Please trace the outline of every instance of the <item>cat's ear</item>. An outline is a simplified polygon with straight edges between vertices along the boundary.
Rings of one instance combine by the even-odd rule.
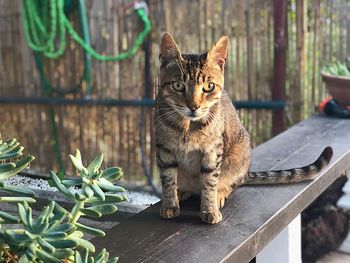
[[[229,40],[227,36],[224,36],[220,38],[208,53],[208,59],[214,62],[218,65],[219,65],[222,70],[224,67],[228,52],[228,44]]]
[[[169,33],[164,33],[161,40],[160,49],[160,59],[162,60],[166,60],[181,59],[181,54],[174,40]]]

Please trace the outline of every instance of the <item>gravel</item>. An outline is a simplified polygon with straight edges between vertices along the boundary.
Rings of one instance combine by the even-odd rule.
[[[47,191],[53,191],[57,192],[58,190],[54,187],[50,187],[47,181],[48,180],[40,179],[36,179],[28,177],[22,176],[17,175],[6,180],[6,184],[8,185],[19,186],[29,187],[33,189],[37,189]],[[126,195],[130,203],[133,204],[139,205],[148,206],[157,202],[160,200],[159,198],[146,192],[143,192],[129,191],[128,190],[122,194]],[[72,192],[78,192],[81,190],[80,189],[72,187],[68,189]]]

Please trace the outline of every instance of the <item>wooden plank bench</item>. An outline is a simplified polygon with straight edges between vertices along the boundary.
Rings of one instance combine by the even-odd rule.
[[[311,182],[290,185],[272,186],[246,186],[238,188],[229,199],[222,210],[223,220],[219,225],[207,225],[201,222],[198,216],[199,208],[199,199],[191,199],[181,204],[181,216],[173,220],[164,220],[159,217],[160,202],[152,206],[108,231],[106,237],[93,240],[97,250],[105,248],[113,255],[120,255],[120,262],[126,263],[147,262],[151,263],[160,262],[198,262],[202,263],[227,262],[247,263],[256,257],[256,262],[291,262],[301,262],[300,233],[300,213],[315,199],[338,177],[350,168],[350,121],[319,116],[315,116],[295,126],[253,150],[253,160],[251,170],[280,169],[284,168],[297,167],[313,162],[321,152],[325,146],[329,145],[333,147],[334,153],[333,158],[329,166],[321,172],[318,178]]]

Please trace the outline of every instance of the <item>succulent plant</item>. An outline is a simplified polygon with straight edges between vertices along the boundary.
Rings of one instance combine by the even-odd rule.
[[[125,192],[125,189],[119,186],[115,186],[113,182],[121,178],[122,174],[122,170],[118,167],[112,167],[103,171],[100,168],[103,161],[103,154],[98,155],[87,167],[83,167],[80,151],[77,149],[76,156],[70,155],[70,159],[80,175],[78,178],[65,180],[61,182],[55,172],[51,171],[50,175],[53,181],[54,186],[63,194],[68,198],[74,201],[75,205],[72,210],[72,222],[76,223],[80,215],[84,215],[94,217],[100,217],[103,215],[113,214],[118,208],[112,203],[126,201],[126,197],[121,195],[116,195],[116,193]],[[67,189],[73,186],[80,186],[82,191],[81,193],[76,193],[74,194]],[[86,203],[89,207],[84,207]]]
[[[76,230],[74,224],[68,222],[64,222],[67,216],[67,212],[61,208],[54,202],[52,202],[44,208],[38,217],[34,221],[32,215],[32,210],[25,201],[23,204],[19,203],[18,208],[19,218],[15,217],[6,219],[8,223],[21,223],[24,228],[18,229],[8,229],[0,232],[0,238],[2,238],[9,247],[10,251],[15,251],[18,256],[20,256],[19,262],[34,262],[38,259],[44,262],[62,262],[61,259],[65,259],[74,255],[73,248],[77,247],[78,243]]]
[[[23,158],[22,159],[24,147],[14,138],[7,141],[0,140],[0,191],[15,194],[20,194],[20,197],[6,196],[0,196],[0,202],[35,202],[34,196],[34,192],[27,188],[16,187],[12,186],[5,186],[5,180],[15,175],[27,167],[32,160],[34,160],[34,157],[29,155]],[[5,213],[0,211],[0,224],[8,221],[4,218],[11,218],[11,215]]]
[[[29,155],[23,158],[20,158],[23,154],[24,147],[19,144],[15,138],[7,141],[0,140],[0,163],[0,176],[0,180],[4,180],[10,177],[15,175],[27,167],[30,162],[35,158]],[[17,161],[13,162],[11,161],[17,159]]]
[[[0,190],[3,192],[22,195],[20,197],[6,196],[0,196],[0,202],[35,202],[35,199],[31,198],[34,196],[34,192],[29,189],[5,185],[5,180],[15,175],[27,167],[34,157],[30,155],[22,158],[23,154],[24,147],[14,138],[7,141],[0,140]],[[7,230],[3,230],[3,224],[14,223],[18,223],[18,218],[5,212],[0,211],[0,232],[2,233]],[[6,249],[5,241],[0,234],[0,260],[3,253],[9,253]]]
[[[113,203],[125,201],[125,197],[117,193],[126,191],[121,187],[112,184],[122,176],[122,170],[118,167],[112,167],[101,171],[101,165],[103,161],[103,154],[98,155],[88,166],[84,167],[79,150],[77,150],[76,156],[70,155],[71,161],[80,175],[76,178],[61,181],[55,172],[51,170],[50,175],[54,186],[63,194],[74,202],[73,208],[69,211],[53,201],[46,205],[37,217],[33,219],[32,210],[28,203],[35,202],[32,191],[17,186],[18,190],[6,185],[0,180],[0,188],[10,192],[23,195],[19,197],[0,197],[0,202],[17,202],[18,217],[0,211],[0,260],[3,253],[11,259],[11,251],[15,253],[18,259],[12,259],[13,262],[43,262],[48,263],[65,262],[90,263],[117,263],[118,257],[109,258],[109,254],[104,249],[94,257],[89,254],[96,252],[93,244],[83,238],[85,233],[96,236],[102,236],[106,234],[101,230],[77,222],[81,216],[96,217],[113,213],[118,209]],[[8,141],[5,148],[13,148],[4,154],[13,153],[16,148],[20,153],[24,150],[15,143]],[[5,224],[22,224],[21,229],[4,229]],[[68,188],[73,186],[81,188],[81,192],[72,193]],[[11,176],[17,173],[12,172]],[[0,170],[0,179],[2,174]],[[81,255],[78,249],[82,251]]]

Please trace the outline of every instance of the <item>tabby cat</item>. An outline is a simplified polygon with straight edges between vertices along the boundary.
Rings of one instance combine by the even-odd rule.
[[[230,99],[224,91],[224,67],[227,56],[228,37],[223,35],[209,51],[202,54],[182,54],[173,39],[167,32],[163,34],[160,46],[160,86],[157,94],[156,105],[156,157],[161,179],[163,192],[162,205],[160,213],[163,218],[173,218],[179,216],[180,212],[179,202],[185,200],[192,194],[197,194],[201,196],[200,216],[203,221],[210,224],[214,224],[223,220],[219,209],[224,206],[225,200],[238,185],[244,184],[261,184],[298,182],[313,179],[320,170],[329,163],[332,156],[332,149],[328,146],[313,164],[300,168],[280,171],[248,172],[251,160],[251,152],[249,136],[242,124]]]

